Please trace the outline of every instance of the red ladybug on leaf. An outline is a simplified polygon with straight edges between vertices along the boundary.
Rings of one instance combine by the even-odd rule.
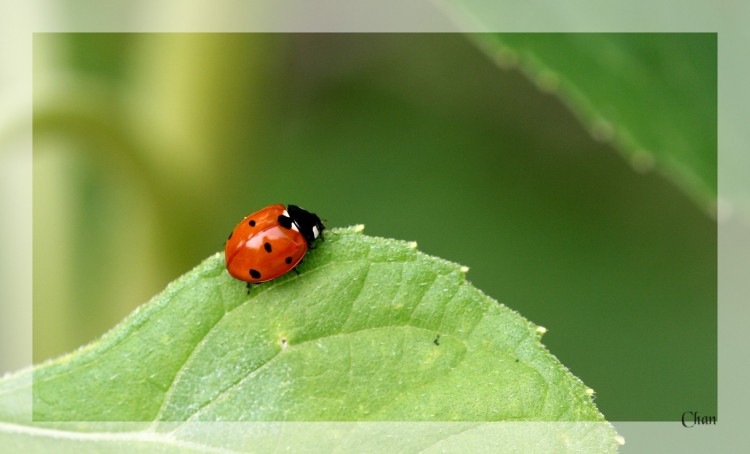
[[[247,216],[234,228],[225,245],[225,254],[227,270],[234,278],[248,282],[248,290],[252,283],[261,283],[275,279],[294,269],[302,260],[309,249],[313,248],[313,243],[319,238],[323,241],[322,232],[325,228],[318,216],[294,205],[275,204],[264,208]]]

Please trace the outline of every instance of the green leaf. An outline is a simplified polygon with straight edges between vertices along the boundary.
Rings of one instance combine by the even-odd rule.
[[[146,422],[173,432],[173,438],[148,440],[161,443],[202,432],[189,425],[170,426],[170,422],[267,421],[593,421],[595,446],[615,447],[615,433],[591,401],[591,392],[540,344],[541,329],[480,292],[465,280],[465,267],[418,252],[414,243],[365,236],[353,228],[330,231],[325,241],[307,255],[298,276],[293,273],[246,291],[244,283],[228,277],[221,253],[211,256],[132,314],[100,340],[66,356],[0,381],[0,420],[22,425],[0,425],[4,437],[62,437],[44,431],[102,430],[99,425],[80,422]],[[33,423],[24,420],[23,395],[33,388]],[[128,435],[94,440],[120,443],[143,442],[143,434]],[[568,430],[555,429],[552,439],[569,438]],[[467,435],[483,426],[475,424],[457,431]],[[356,433],[359,429],[353,426],[346,433]],[[73,426],[59,423],[78,420]]]
[[[518,33],[514,34],[485,34],[473,35],[484,49],[502,65],[518,65],[540,88],[557,94],[589,129],[595,138],[610,142],[640,171],[657,168],[706,209],[713,209],[717,192],[717,46],[716,35],[696,34],[589,34],[585,33],[539,34]]]

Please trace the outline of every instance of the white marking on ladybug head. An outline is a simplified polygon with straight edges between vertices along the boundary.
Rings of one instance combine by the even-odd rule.
[[[317,239],[319,235],[319,231],[317,227],[317,226],[314,225],[312,228],[313,236]]]
[[[284,210],[282,214],[282,216],[286,217],[290,217],[288,211],[286,210]]]
[[[291,228],[293,230],[297,232],[299,232],[299,228],[296,222],[297,221],[292,221]]]

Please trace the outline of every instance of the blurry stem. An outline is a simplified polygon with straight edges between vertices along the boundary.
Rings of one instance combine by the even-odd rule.
[[[267,96],[269,75],[279,71],[273,44],[284,41],[271,36],[255,35],[240,37],[222,34],[139,35],[132,38],[135,58],[130,66],[128,78],[113,87],[110,80],[87,79],[84,73],[76,73],[72,78],[60,73],[50,75],[53,86],[35,85],[34,138],[53,134],[74,141],[83,141],[94,146],[78,147],[96,167],[106,174],[126,174],[133,185],[143,189],[153,210],[160,240],[159,260],[173,264],[191,263],[203,252],[195,242],[196,232],[211,231],[216,214],[221,216],[223,206],[220,202],[230,184],[226,180],[227,172],[234,171],[233,161],[239,152],[245,161],[248,155],[265,148],[258,142],[268,128]],[[258,164],[242,176],[251,181]]]
[[[35,107],[34,118],[34,139],[44,135],[59,135],[72,138],[99,145],[98,149],[109,150],[116,149],[118,153],[89,153],[91,160],[97,163],[104,169],[109,171],[126,172],[141,181],[141,185],[149,188],[149,192],[158,198],[155,181],[150,175],[152,171],[135,151],[136,147],[135,140],[123,127],[123,123],[113,118],[116,106],[101,106],[95,110],[85,109],[77,109],[69,104],[58,103],[50,106]],[[80,147],[81,151],[88,152],[94,148]]]
[[[115,101],[111,93],[99,93],[100,96],[76,96],[76,89],[65,91],[60,98],[57,92],[54,99],[47,99],[35,94],[33,125],[33,133],[34,141],[46,136],[56,137],[90,146],[80,146],[73,148],[82,153],[105,175],[125,174],[133,186],[142,189],[148,196],[149,202],[152,206],[154,214],[159,217],[169,216],[169,205],[166,189],[161,183],[159,171],[146,160],[147,153],[142,152],[145,145],[138,140],[137,135],[127,127],[128,123],[121,104]],[[162,226],[164,219],[158,219],[155,225]],[[40,149],[36,148],[33,153],[39,153]],[[90,101],[97,98],[96,104]],[[90,85],[86,91],[92,91]]]

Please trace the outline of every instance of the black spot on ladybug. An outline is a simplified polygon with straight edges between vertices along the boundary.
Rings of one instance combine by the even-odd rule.
[[[230,233],[227,240],[231,239],[233,234],[233,231],[231,232]]]
[[[253,227],[257,224],[256,223],[254,220],[250,220],[249,223],[250,226]]]
[[[249,273],[254,279],[258,279],[261,277],[261,273],[254,269],[250,269],[249,272]]]
[[[292,257],[286,257],[285,259],[285,263],[287,264],[291,264],[292,262]]]
[[[287,229],[291,229],[292,225],[292,220],[291,218],[286,216],[280,215],[277,220],[278,224]]]
[[[269,242],[265,242],[264,245],[264,250],[265,248],[266,252],[271,253],[272,251],[272,247],[270,243]]]

